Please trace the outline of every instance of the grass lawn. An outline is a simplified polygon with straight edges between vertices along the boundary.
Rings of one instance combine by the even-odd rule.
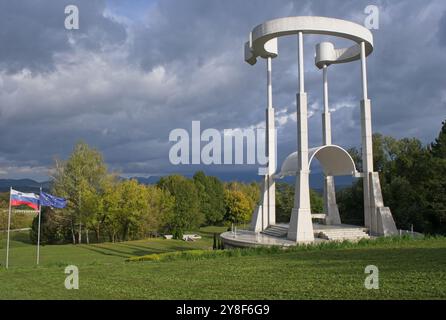
[[[51,245],[41,246],[40,251],[41,260],[40,261],[42,266],[52,266],[56,265],[65,266],[71,264],[77,265],[92,264],[111,264],[123,262],[130,257],[150,254],[184,250],[199,249],[211,249],[213,238],[203,234],[203,239],[193,242],[178,240],[168,240],[157,238],[117,243],[107,243],[84,245]],[[10,270],[35,267],[36,261],[36,246],[29,243],[29,237],[27,232],[22,232],[13,234],[10,246]],[[3,269],[5,263],[6,249],[6,240],[4,234],[0,242],[0,264]]]
[[[215,233],[220,234],[226,231],[228,231],[228,227],[220,226],[208,226],[200,228],[200,233],[209,234],[213,235]]]
[[[212,236],[196,242],[157,239],[111,244],[73,246],[71,245],[42,247],[42,265],[38,267],[32,265],[35,255],[35,247],[16,240],[12,244],[11,269],[0,269],[0,299],[319,299],[446,299],[446,238],[434,238],[418,240],[404,240],[380,241],[369,246],[351,245],[343,247],[304,249],[236,256],[219,256],[202,259],[177,259],[167,261],[125,262],[131,256],[188,249],[208,248],[212,246]],[[64,285],[64,269],[69,263],[79,267],[80,290],[65,290]],[[364,267],[373,264],[379,268],[380,290],[365,290],[364,285]],[[3,259],[5,250],[1,248],[0,253]]]

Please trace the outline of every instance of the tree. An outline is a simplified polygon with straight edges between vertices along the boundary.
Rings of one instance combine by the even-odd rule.
[[[312,189],[310,189],[310,199],[311,211],[314,213],[322,213],[323,211],[323,199],[321,195]]]
[[[89,235],[88,230],[94,230],[96,237],[96,241],[99,242],[100,238],[101,226],[105,220],[103,204],[103,191],[92,188],[86,188],[84,194],[83,193],[82,210],[84,211],[84,215],[83,215],[87,232],[86,233],[86,240],[89,245]]]
[[[255,207],[259,204],[260,200],[260,187],[258,183],[253,182],[248,184],[249,183],[234,182],[230,182],[225,185],[225,190],[234,191],[238,191],[244,194],[248,200],[251,213],[254,211]]]
[[[40,243],[41,245],[50,244],[56,244],[63,243],[70,236],[71,230],[71,226],[70,221],[64,218],[63,214],[61,214],[61,210],[54,210],[48,207],[42,207],[41,215],[41,228]],[[32,243],[37,243],[38,231],[38,215],[33,219],[30,234],[30,239]]]
[[[75,225],[78,224],[78,243],[82,243],[82,227],[90,217],[85,202],[94,192],[100,192],[101,187],[104,180],[107,175],[107,169],[100,152],[91,148],[85,142],[78,142],[74,148],[73,152],[67,161],[56,161],[54,172],[52,192],[68,199],[66,212],[71,222],[71,226],[72,240],[74,244],[76,243],[75,236]]]
[[[434,157],[439,158],[446,159],[446,120],[442,122],[442,127],[438,136],[435,140],[430,146],[430,148],[431,152]]]
[[[121,234],[121,239],[124,241],[128,240],[129,234],[136,233],[144,214],[148,211],[147,190],[145,186],[138,183],[135,179],[130,180],[125,180],[120,182],[117,187],[119,196],[120,197],[118,214],[117,218],[120,224]]]
[[[169,192],[174,198],[174,202],[173,213],[166,225],[166,229],[172,232],[176,238],[181,238],[184,231],[196,228],[203,224],[205,218],[200,209],[200,203],[197,189],[193,181],[179,175],[173,175],[171,176],[164,177],[159,180],[157,185],[162,189]]]
[[[110,181],[104,185],[103,196],[102,196],[104,215],[104,225],[110,241],[113,242],[117,241],[121,227],[120,220],[119,222],[120,212],[121,190],[117,188],[117,184],[119,184],[119,181]]]
[[[243,192],[236,190],[225,190],[225,198],[226,216],[226,220],[236,224],[248,222],[251,217],[253,210],[252,205],[250,200]]]
[[[413,226],[416,231],[428,233],[446,233],[446,183],[444,178],[446,174],[445,146],[446,136],[446,126],[444,121],[438,138],[428,146],[424,146],[418,139],[412,138],[396,139],[378,134],[373,135],[374,165],[375,170],[379,171],[383,196],[385,204],[390,207],[398,228],[409,229]],[[358,179],[351,187],[338,192],[338,201],[340,208],[341,218],[345,221],[362,220],[363,210],[362,179]],[[356,149],[352,149],[353,156],[360,154]]]
[[[284,182],[276,183],[276,218],[277,222],[288,223],[290,220],[292,210],[294,206],[294,186],[290,184]],[[318,193],[311,189],[310,190],[310,197],[311,211],[314,213],[319,213],[323,212],[323,201],[322,197]]]
[[[336,196],[341,220],[343,223],[357,225],[364,225],[364,216],[363,187],[362,179],[359,179],[353,182],[351,187],[345,188],[338,191]]]
[[[439,233],[446,234],[446,155],[446,121],[442,121],[442,127],[438,136],[430,146],[429,151],[432,157],[432,169],[434,173],[430,181],[428,197],[428,200],[430,204],[431,214],[429,214],[430,227]]]
[[[276,185],[276,222],[287,223],[290,221],[291,212],[294,206],[294,187],[290,184],[283,182],[277,182]]]
[[[218,178],[210,176],[206,176],[203,171],[199,171],[194,175],[193,180],[197,189],[199,200],[200,198],[200,210],[204,215],[206,220],[206,224],[211,225],[218,224],[222,222],[224,218],[225,212],[224,193],[224,189],[223,185]]]
[[[174,212],[175,198],[167,191],[160,188],[156,186],[146,186],[147,191],[147,195],[148,209],[142,220],[140,229],[142,237],[153,234],[156,234],[160,231],[166,231],[167,227],[173,216]]]

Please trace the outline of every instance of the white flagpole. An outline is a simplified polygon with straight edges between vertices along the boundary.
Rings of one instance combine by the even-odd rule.
[[[38,225],[38,230],[37,247],[37,265],[39,265],[40,257],[40,239],[41,221],[41,203],[40,198],[42,190],[42,187],[40,187],[39,200]]]
[[[12,187],[10,187],[9,207],[8,220],[7,240],[6,260],[6,269],[8,269],[9,265],[9,256],[10,238],[10,233],[11,215],[11,197]]]

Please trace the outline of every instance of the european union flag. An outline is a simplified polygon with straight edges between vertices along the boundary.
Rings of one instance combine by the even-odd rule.
[[[64,198],[57,197],[43,192],[40,192],[40,205],[43,206],[49,206],[55,208],[65,208],[67,203],[67,200]]]

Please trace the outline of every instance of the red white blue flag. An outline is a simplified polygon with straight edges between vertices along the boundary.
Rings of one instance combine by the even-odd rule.
[[[17,206],[24,205],[28,206],[37,211],[38,211],[39,203],[39,197],[37,194],[31,193],[25,193],[12,189],[11,190],[11,195],[10,199],[11,203],[11,206]]]

